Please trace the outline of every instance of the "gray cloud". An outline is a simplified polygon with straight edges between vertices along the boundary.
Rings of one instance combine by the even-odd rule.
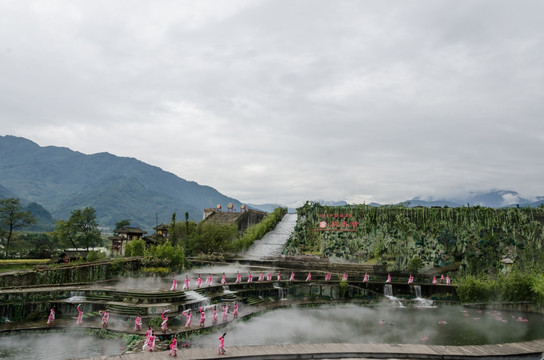
[[[3,133],[24,136],[44,145],[66,146],[85,153],[107,151],[117,155],[134,157],[247,202],[280,202],[290,204],[310,199],[393,202],[417,196],[444,196],[494,188],[511,188],[526,197],[542,195],[541,177],[544,167],[540,158],[544,141],[544,73],[543,3],[536,1],[392,2],[352,1],[283,1],[115,2],[16,2],[0,4],[0,76],[0,125]]]

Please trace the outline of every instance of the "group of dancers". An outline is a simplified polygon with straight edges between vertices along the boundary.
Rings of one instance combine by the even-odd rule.
[[[270,282],[273,277],[271,272],[267,272],[266,276],[261,270],[256,281],[261,282],[265,281]],[[187,274],[182,288],[184,290],[189,290],[191,281]],[[213,276],[210,274],[206,277],[205,284],[208,286],[212,286],[214,282]],[[451,284],[451,280],[449,276],[444,277],[443,273],[440,278],[440,282],[449,285]],[[237,271],[234,283],[238,284],[243,281],[242,276],[239,271]],[[196,288],[201,288],[203,281],[199,273],[195,282],[196,284]],[[171,291],[176,291],[178,282],[174,276],[172,282]],[[220,282],[221,285],[226,285],[227,283],[225,272],[223,272]],[[253,276],[250,270],[248,272],[247,279],[247,283],[253,283]],[[275,281],[282,281],[282,276],[281,271],[278,271],[275,277]],[[331,272],[327,272],[324,277],[324,281],[330,281],[332,276]],[[363,283],[366,283],[370,281],[370,276],[365,272],[363,279]],[[295,273],[293,271],[287,281],[291,282],[295,281]],[[312,275],[309,271],[305,281],[308,282],[312,281]],[[348,275],[344,272],[341,278],[342,281],[348,281]],[[392,279],[391,274],[388,274],[385,283],[391,283]],[[412,284],[415,278],[410,274],[408,280],[408,284]],[[439,281],[435,275],[431,283],[435,284],[439,283]]]

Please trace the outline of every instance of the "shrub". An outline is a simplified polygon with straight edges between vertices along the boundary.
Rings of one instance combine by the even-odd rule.
[[[457,290],[458,295],[461,302],[488,302],[491,296],[490,283],[471,275],[470,275],[458,280],[459,284]]]
[[[145,254],[146,243],[143,239],[139,238],[140,239],[135,239],[128,242],[125,246],[125,256],[144,256]]]
[[[532,280],[531,289],[534,295],[535,299],[535,300],[540,306],[544,306],[544,274],[539,274],[535,276],[534,276]]]
[[[94,251],[94,250],[89,252],[86,258],[86,261],[90,262],[95,261],[97,261],[105,259],[107,257],[105,253],[101,251]]]

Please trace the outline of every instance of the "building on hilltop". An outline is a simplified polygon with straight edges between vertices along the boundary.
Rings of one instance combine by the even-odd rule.
[[[208,222],[221,225],[229,225],[236,224],[239,232],[243,232],[250,226],[259,223],[268,214],[265,212],[249,209],[242,209],[245,211],[237,212],[232,211],[224,212],[220,211],[220,207],[218,205],[217,209],[210,208],[204,209],[202,222]]]
[[[123,255],[125,254],[125,247],[126,243],[132,240],[139,239],[148,232],[135,227],[124,227],[113,230],[115,235],[108,238],[112,243],[112,253],[114,256]]]

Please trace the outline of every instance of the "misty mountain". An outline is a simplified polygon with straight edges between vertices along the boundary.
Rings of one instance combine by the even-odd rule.
[[[169,223],[174,212],[178,220],[184,220],[185,211],[189,213],[189,219],[197,221],[201,219],[203,209],[213,207],[220,203],[224,208],[229,202],[239,209],[241,203],[237,200],[226,196],[211,187],[188,181],[166,171],[133,158],[121,157],[106,153],[88,155],[65,148],[51,146],[41,147],[28,139],[11,136],[0,136],[0,196],[21,198],[21,202],[37,203],[49,210],[55,219],[67,219],[74,209],[90,206],[96,209],[97,218],[101,226],[113,227],[115,223],[123,219],[131,219],[131,224],[149,230],[159,222]]]

